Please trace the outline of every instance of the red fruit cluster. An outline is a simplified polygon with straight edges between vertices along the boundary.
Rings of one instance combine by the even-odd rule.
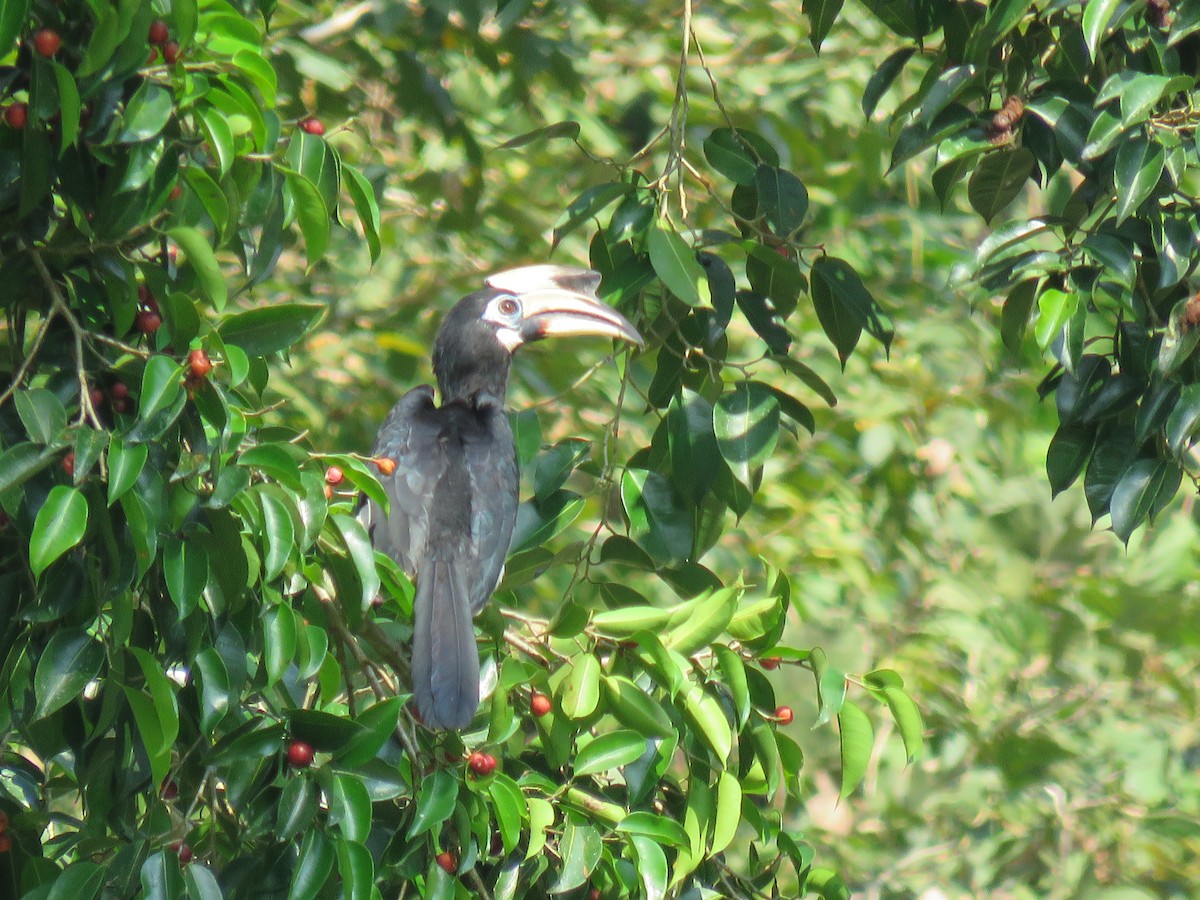
[[[4,121],[10,127],[16,130],[21,130],[26,126],[28,119],[28,107],[26,103],[20,102],[15,102],[4,108]]]
[[[54,30],[47,28],[42,28],[33,35],[33,47],[38,54],[47,58],[53,57],[61,47],[62,43],[60,36]]]
[[[485,776],[491,774],[497,766],[497,761],[495,757],[490,754],[479,751],[475,751],[470,754],[468,761],[468,766],[471,772],[477,776]]]
[[[135,319],[135,328],[140,332],[147,335],[155,334],[162,325],[162,318],[158,305],[157,300],[147,286],[143,284],[138,286],[138,296],[140,308]]]
[[[456,870],[458,865],[458,861],[456,855],[451,851],[441,851],[435,858],[438,865],[449,874],[453,874]]]
[[[312,746],[302,741],[291,741],[287,748],[287,758],[290,765],[296,768],[304,768],[311,765],[315,756],[315,752]]]
[[[551,699],[546,695],[535,691],[531,696],[530,709],[533,715],[539,718],[549,713],[552,707]]]

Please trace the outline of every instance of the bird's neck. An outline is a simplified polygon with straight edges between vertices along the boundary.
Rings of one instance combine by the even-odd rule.
[[[489,395],[503,402],[506,392],[511,358],[506,352],[495,354],[486,354],[478,356],[446,355],[436,358],[434,368],[443,404],[458,401],[472,401],[482,395]]]

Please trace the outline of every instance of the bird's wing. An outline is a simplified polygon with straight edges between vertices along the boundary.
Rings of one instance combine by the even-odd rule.
[[[487,602],[502,576],[516,518],[519,492],[519,474],[513,435],[501,400],[485,394],[476,403],[478,428],[470,431],[464,444],[464,453],[471,482],[471,531],[476,575],[472,578],[471,607],[476,614]]]
[[[439,438],[440,431],[432,386],[422,385],[407,392],[394,406],[384,421],[372,450],[372,456],[388,458],[396,464],[394,472],[379,479],[389,499],[389,511],[386,517],[378,504],[368,500],[358,515],[376,548],[386,553],[412,577],[415,573],[415,565],[425,547],[434,488],[446,469],[447,459]]]

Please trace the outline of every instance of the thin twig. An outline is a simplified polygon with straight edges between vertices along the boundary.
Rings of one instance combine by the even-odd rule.
[[[80,424],[88,423],[98,430],[104,429],[91,402],[89,385],[84,360],[84,337],[86,333],[70,308],[37,249],[22,242],[22,246],[30,255],[51,298],[52,308],[66,320],[73,333],[75,349],[77,377],[80,388],[80,414],[78,420]]]
[[[0,396],[0,407],[6,402],[18,388],[35,358],[55,313],[53,307],[43,319],[29,349],[17,371],[13,376],[10,384]]]

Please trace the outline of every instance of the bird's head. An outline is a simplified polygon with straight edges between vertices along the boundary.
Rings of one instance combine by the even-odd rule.
[[[643,344],[640,334],[625,317],[599,300],[596,294],[601,275],[588,269],[545,264],[513,269],[487,277],[484,289],[461,299],[443,320],[435,340],[433,366],[444,402],[485,392],[503,397],[512,354],[524,344],[552,336],[597,335]]]

